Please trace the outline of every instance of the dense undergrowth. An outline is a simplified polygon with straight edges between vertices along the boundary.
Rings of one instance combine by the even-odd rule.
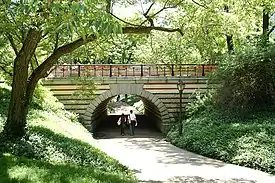
[[[255,114],[245,119],[237,117],[233,117],[225,116],[220,113],[211,111],[206,111],[196,116],[194,116],[185,121],[183,125],[183,135],[178,137],[178,130],[176,129],[171,130],[168,134],[168,138],[174,145],[205,156],[239,165],[261,170],[270,173],[275,174],[275,114],[270,112]]]
[[[116,160],[108,156],[93,146],[94,140],[89,132],[77,122],[77,116],[62,110],[62,104],[58,103],[54,97],[47,91],[40,87],[35,94],[35,98],[28,116],[28,130],[26,138],[15,141],[7,141],[0,143],[0,182],[26,182],[30,183],[45,182],[97,182],[136,182],[136,180],[131,172],[126,167],[122,165]],[[7,115],[8,103],[10,95],[10,89],[1,87],[0,90],[0,125],[2,130]]]
[[[217,71],[213,75],[210,81],[214,82],[218,88],[214,91],[210,91],[207,95],[198,95],[196,100],[187,106],[187,114],[189,118],[183,122],[183,135],[179,136],[176,128],[172,129],[168,134],[168,139],[175,145],[190,151],[209,157],[240,165],[249,167],[270,173],[275,174],[275,91],[275,76],[274,72],[275,64],[275,45],[262,45],[260,41],[259,43],[252,45],[245,50],[226,57],[219,66]]]

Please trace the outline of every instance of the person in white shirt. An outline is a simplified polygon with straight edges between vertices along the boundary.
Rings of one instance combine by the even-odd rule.
[[[129,118],[128,122],[129,120],[130,130],[131,135],[134,135],[135,133],[135,129],[134,129],[137,124],[136,116],[133,112],[133,110],[130,110]]]

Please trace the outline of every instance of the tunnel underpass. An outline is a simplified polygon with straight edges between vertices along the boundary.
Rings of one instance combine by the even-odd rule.
[[[144,106],[144,111],[142,115],[136,114],[138,122],[137,130],[140,129],[152,129],[160,132],[165,133],[167,123],[169,122],[171,118],[165,105],[153,94],[143,89],[143,84],[110,84],[110,90],[104,92],[93,99],[90,104],[87,108],[83,116],[83,124],[90,132],[95,133],[103,130],[114,129],[118,129],[117,122],[120,114],[112,115],[108,115],[108,105],[113,98],[119,95],[134,95],[138,97],[142,102]],[[129,114],[128,110],[125,114]]]
[[[115,131],[119,131],[119,127],[117,124],[117,122],[121,114],[123,113],[126,115],[128,115],[131,108],[128,108],[128,110],[121,111],[118,113],[113,113],[109,114],[108,111],[108,106],[113,99],[115,97],[110,97],[98,105],[92,116],[94,127],[94,133],[97,134],[100,132]],[[156,132],[161,132],[161,117],[160,112],[154,104],[147,99],[143,97],[139,97],[142,102],[144,106],[144,110],[143,113],[139,114],[134,108],[133,110],[136,115],[138,123],[138,127],[136,127],[137,133],[141,130],[148,130]],[[128,127],[129,126],[126,126],[126,132]]]

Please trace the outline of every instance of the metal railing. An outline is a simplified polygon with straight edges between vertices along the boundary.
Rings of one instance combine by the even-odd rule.
[[[57,78],[80,77],[84,76],[89,77],[157,77],[176,76],[174,77],[181,76],[186,76],[188,77],[195,76],[199,77],[204,76],[208,76],[210,72],[216,70],[216,65],[200,64],[95,64],[83,65],[79,64],[75,65],[68,65],[62,64],[64,65],[55,65],[52,69],[50,74],[49,74],[48,78]]]

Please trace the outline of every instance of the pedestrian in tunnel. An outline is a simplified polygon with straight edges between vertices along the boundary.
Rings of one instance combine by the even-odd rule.
[[[128,120],[126,114],[125,116],[123,112],[117,123],[120,127],[121,131],[121,135],[124,136],[124,130]]]
[[[129,119],[128,119],[130,127],[130,131],[131,135],[134,135],[135,133],[135,129],[134,129],[137,125],[137,121],[136,116],[133,111],[134,110],[130,110]]]

